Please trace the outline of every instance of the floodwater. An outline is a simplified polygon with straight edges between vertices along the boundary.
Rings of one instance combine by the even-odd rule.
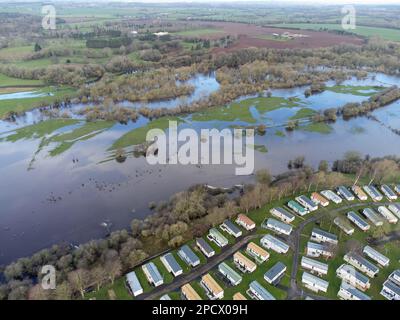
[[[0,125],[0,237],[0,265],[60,242],[79,243],[105,236],[106,230],[99,225],[105,221],[111,223],[111,229],[115,230],[128,227],[131,219],[144,217],[149,214],[148,204],[169,199],[172,194],[186,189],[193,184],[207,184],[224,187],[253,181],[253,176],[235,176],[235,165],[149,165],[145,158],[129,156],[125,162],[104,161],[110,156],[109,147],[124,134],[132,130],[146,125],[150,121],[142,117],[137,122],[126,125],[116,124],[110,128],[99,132],[87,139],[78,139],[65,151],[53,156],[49,153],[57,143],[43,144],[43,137],[7,140],[10,131],[24,125],[20,123]],[[265,145],[269,152],[255,152],[255,169],[268,168],[274,175],[286,171],[288,161],[303,154],[308,164],[315,166],[322,160],[333,161],[341,157],[348,151],[356,151],[373,156],[400,155],[400,137],[388,128],[400,128],[400,101],[372,113],[380,122],[363,117],[347,120],[339,120],[331,126],[331,134],[299,130],[289,133],[280,127],[268,129],[264,136],[256,136],[255,145]],[[273,96],[302,98],[301,105],[293,108],[283,108],[260,115],[255,107],[251,107],[252,114],[258,122],[277,125],[304,107],[317,110],[365,100],[369,97],[349,94],[340,94],[329,91],[304,99],[304,88],[286,90],[273,90]],[[180,126],[199,130],[203,128],[222,128],[247,124],[242,121],[192,121],[188,115]],[[348,80],[347,85],[386,85],[400,84],[400,79],[379,74],[364,81]],[[80,123],[58,129],[45,136],[69,131],[84,124]],[[24,120],[26,124],[37,118],[26,116]],[[285,135],[277,135],[277,129]]]
[[[53,95],[50,93],[46,93],[39,91],[23,91],[25,92],[20,92],[4,94],[0,94],[0,100],[8,100],[21,99],[32,98],[43,97],[49,95]]]

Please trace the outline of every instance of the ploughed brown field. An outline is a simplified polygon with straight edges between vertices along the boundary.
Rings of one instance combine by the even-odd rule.
[[[227,35],[231,35],[239,38],[233,45],[228,48],[215,48],[212,52],[228,52],[243,48],[253,47],[262,48],[275,48],[279,49],[292,48],[313,48],[328,47],[342,43],[359,45],[363,44],[364,39],[350,35],[341,35],[329,32],[325,32],[291,29],[269,27],[265,27],[249,24],[226,22],[197,22],[198,27],[208,28],[212,27],[217,29],[221,32],[206,34],[199,34],[197,37],[205,39],[215,40]],[[304,35],[305,37],[282,41],[270,39],[263,39],[260,37],[271,36],[275,33],[282,34],[286,32]]]

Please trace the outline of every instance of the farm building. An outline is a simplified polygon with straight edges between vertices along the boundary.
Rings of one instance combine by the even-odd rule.
[[[371,284],[369,278],[356,270],[353,266],[344,264],[342,264],[336,271],[337,276],[341,279],[349,284],[350,284],[363,291],[365,291],[369,289]]]
[[[289,225],[285,223],[272,218],[270,218],[263,222],[262,227],[276,232],[280,234],[289,235],[290,235],[293,229],[292,226]]]
[[[342,202],[342,198],[341,198],[336,194],[333,191],[329,190],[320,191],[322,192],[320,193],[326,198],[331,201],[332,201],[336,204],[340,204]]]
[[[189,300],[202,300],[198,293],[195,290],[189,283],[187,283],[181,287],[181,294],[184,299]]]
[[[285,209],[280,207],[276,207],[278,208],[272,208],[270,211],[271,214],[276,217],[282,221],[286,223],[290,223],[294,221],[295,217],[295,216]]]
[[[231,221],[227,219],[220,225],[220,228],[224,231],[233,236],[236,238],[240,237],[242,235],[242,231]]]
[[[377,210],[389,223],[396,224],[398,222],[398,218],[388,209],[384,206],[379,206]]]
[[[250,242],[247,246],[246,251],[249,255],[253,257],[258,263],[262,263],[269,259],[270,254],[265,250],[256,244],[252,242]]]
[[[239,251],[238,251],[233,255],[233,259],[235,264],[241,271],[250,273],[255,271],[257,266],[256,265],[255,263],[245,256]]]
[[[234,270],[228,265],[224,262],[223,262],[219,264],[218,269],[221,274],[227,279],[232,286],[236,286],[237,285],[242,281],[242,277]]]
[[[353,286],[349,284],[344,281],[343,280],[338,293],[338,297],[343,300],[366,301],[372,299],[367,295]]]
[[[215,255],[215,250],[202,238],[197,238],[196,240],[196,244],[197,246],[204,255],[208,258],[209,258]]]
[[[355,230],[354,229],[344,218],[340,217],[336,217],[334,220],[334,224],[337,226],[344,232],[348,235],[352,235],[353,234]]]
[[[271,235],[267,234],[261,240],[261,245],[267,249],[270,249],[278,253],[287,253],[289,249],[289,247],[287,244]]]
[[[227,245],[228,245],[228,241],[216,228],[211,228],[209,231],[209,235],[208,233],[207,238],[211,241],[215,242],[219,247],[223,247]]]
[[[304,207],[311,212],[314,211],[318,210],[318,205],[313,201],[311,199],[304,195],[302,195],[294,199],[298,202]]]
[[[372,278],[376,276],[379,272],[379,268],[369,261],[361,256],[355,253],[349,252],[351,253],[347,253],[344,257],[344,261],[348,262],[348,263],[366,274],[370,277]]]
[[[239,214],[236,220],[236,223],[240,225],[244,228],[249,231],[254,229],[256,226],[255,222],[252,220],[247,216],[243,214]]]
[[[380,189],[389,200],[397,200],[398,197],[397,196],[395,192],[387,185],[382,185]]]
[[[396,203],[397,204],[392,204],[388,206],[390,207],[388,207],[400,220],[400,204]]]
[[[309,257],[302,257],[301,263],[301,267],[309,271],[313,274],[315,273],[318,275],[326,275],[328,272],[328,264],[326,264],[316,260],[308,258]]]
[[[383,225],[383,221],[382,220],[376,213],[373,209],[369,208],[365,208],[363,211],[363,215],[376,226],[381,226]]]
[[[366,193],[375,201],[381,201],[383,198],[382,194],[373,186],[371,185],[367,186],[364,186],[363,188]]]
[[[389,266],[390,261],[391,260],[376,250],[371,247],[367,245],[367,246],[364,247],[363,252],[364,254],[379,264],[380,266],[385,267]]]
[[[238,292],[233,295],[233,299],[234,301],[236,300],[238,301],[243,300],[247,300],[244,295],[239,292]]]
[[[352,189],[352,190],[359,200],[364,201],[368,200],[368,196],[367,195],[359,186],[353,185],[351,189]]]
[[[338,239],[337,236],[333,234],[315,227],[312,229],[311,240],[321,243],[329,243],[335,245],[339,244],[338,243]]]
[[[357,214],[354,212],[352,211],[347,213],[347,218],[357,226],[364,232],[369,230],[370,229],[370,225],[362,218]]]
[[[314,257],[317,258],[322,256],[323,257],[328,258],[332,257],[333,253],[327,245],[325,244],[316,243],[312,242],[308,242],[307,244],[306,251],[306,255],[310,257]]]
[[[126,275],[126,283],[128,284],[130,292],[136,297],[137,296],[143,293],[143,289],[139,281],[135,272],[133,271]]]
[[[172,253],[168,253],[164,255],[160,257],[160,259],[163,264],[168,271],[174,275],[175,278],[183,273],[183,270],[176,260]]]
[[[287,269],[287,268],[282,262],[278,262],[264,274],[264,279],[270,284],[275,286],[276,285],[280,282],[281,279],[284,275]]]
[[[311,194],[311,200],[317,204],[321,205],[321,206],[325,207],[329,205],[329,201],[318,193],[316,192],[315,192]]]
[[[154,263],[152,262],[150,262],[142,266],[142,269],[149,283],[154,286],[157,287],[163,284],[164,282],[163,278],[160,273],[158,269]]]
[[[330,283],[320,278],[306,272],[303,272],[302,277],[302,282],[305,287],[317,293],[321,291],[326,293],[328,289]]]
[[[298,203],[292,200],[288,202],[287,206],[295,212],[301,216],[303,216],[309,213],[309,211],[303,207]]]
[[[164,294],[164,295],[160,297],[160,300],[169,301],[167,300],[172,300],[168,294]]]
[[[252,281],[249,286],[248,293],[250,296],[257,300],[277,300],[257,281]]]
[[[338,194],[344,198],[345,200],[350,201],[354,201],[355,199],[354,195],[346,188],[348,187],[343,186],[339,186],[337,189]]]
[[[183,259],[189,266],[194,267],[200,264],[200,260],[199,258],[188,245],[183,245],[178,252],[179,257]]]
[[[207,275],[202,276],[201,281],[200,283],[205,290],[207,295],[211,300],[222,299],[223,299],[224,295],[224,291],[221,287],[213,278],[210,274],[205,274]]]

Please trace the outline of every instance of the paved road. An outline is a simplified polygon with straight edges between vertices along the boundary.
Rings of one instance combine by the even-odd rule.
[[[185,284],[194,280],[198,278],[209,271],[232,255],[248,243],[253,240],[262,236],[261,234],[252,234],[248,235],[241,238],[232,246],[225,248],[217,255],[208,260],[207,264],[201,265],[197,268],[193,269],[190,273],[174,279],[172,283],[163,285],[146,294],[141,295],[137,298],[144,300],[153,300],[167,293],[178,289]]]

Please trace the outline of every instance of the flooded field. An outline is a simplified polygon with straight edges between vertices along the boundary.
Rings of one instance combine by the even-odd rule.
[[[110,122],[87,123],[77,116],[67,119],[46,119],[35,109],[13,123],[0,122],[0,231],[0,264],[8,262],[59,242],[78,243],[104,236],[107,231],[100,223],[107,222],[113,230],[127,227],[133,218],[144,217],[149,214],[148,203],[166,200],[173,194],[195,184],[209,184],[217,186],[227,186],[253,181],[253,176],[235,176],[234,165],[187,165],[149,165],[143,157],[134,157],[130,152],[135,144],[143,142],[148,129],[155,127],[167,129],[169,118],[162,118],[151,122],[141,116],[137,122],[126,125]],[[377,121],[363,116],[347,121],[339,120],[335,123],[313,125],[306,122],[293,132],[287,132],[282,125],[290,119],[299,119],[316,111],[341,106],[349,102],[360,102],[382,89],[400,83],[399,78],[376,74],[365,80],[350,79],[339,86],[327,82],[328,89],[322,93],[305,98],[304,93],[306,87],[284,90],[272,90],[272,97],[246,96],[225,107],[210,109],[178,119],[180,128],[228,128],[257,125],[263,123],[268,126],[265,136],[256,135],[255,144],[264,148],[256,148],[255,169],[267,168],[274,174],[286,171],[288,162],[298,156],[305,156],[306,163],[315,166],[322,160],[334,161],[348,151],[356,151],[373,156],[400,155],[400,137],[389,128],[400,129],[400,101],[372,112]],[[197,100],[218,89],[218,84],[213,76],[193,78],[196,89],[193,95],[186,98],[188,102]],[[126,150],[129,157],[122,163],[113,160],[112,156],[118,148]],[[180,103],[177,99],[163,102],[154,102],[151,107],[173,107]],[[83,106],[77,105],[70,109],[71,114]]]

